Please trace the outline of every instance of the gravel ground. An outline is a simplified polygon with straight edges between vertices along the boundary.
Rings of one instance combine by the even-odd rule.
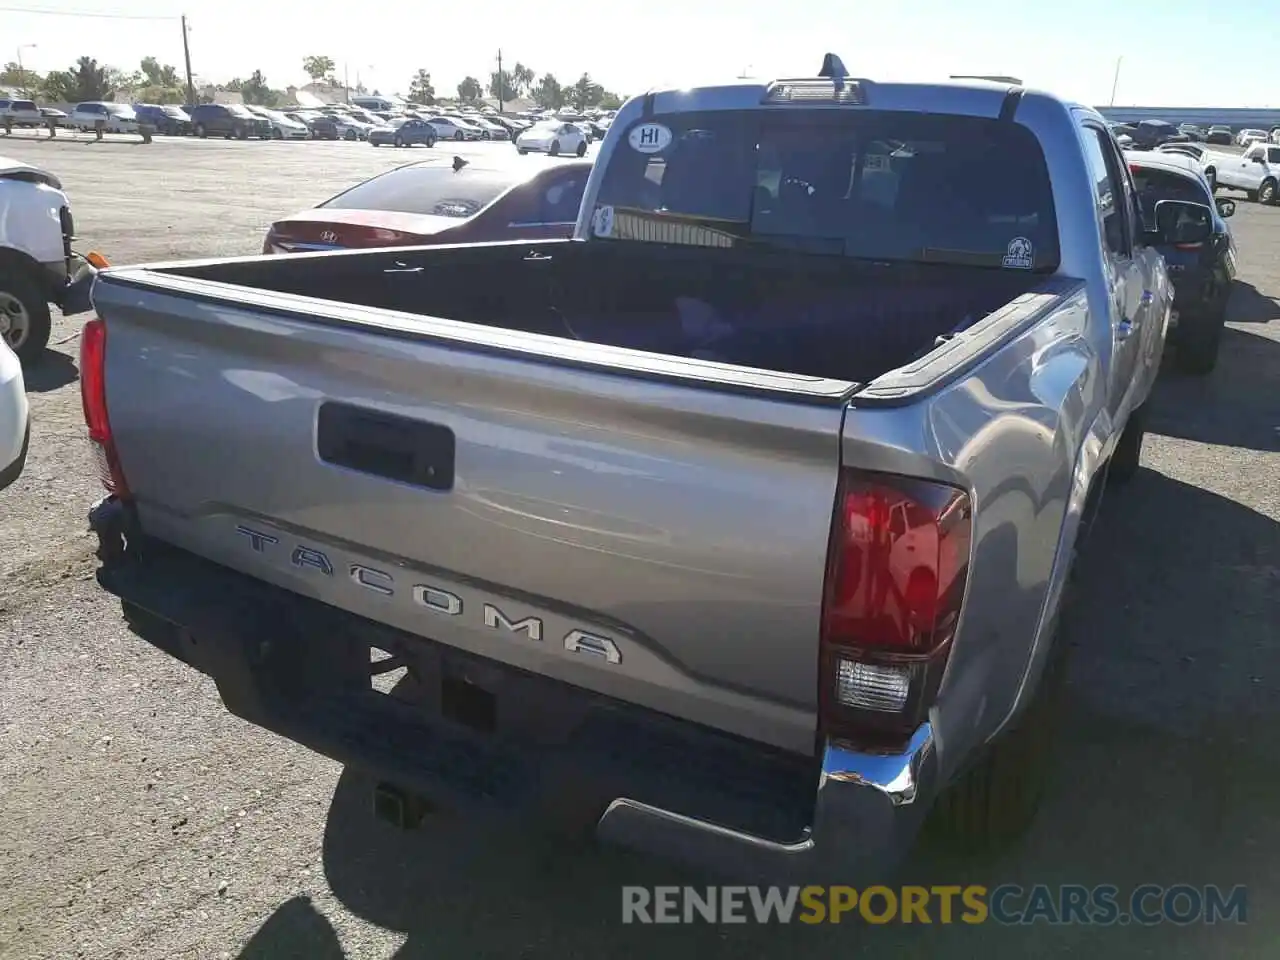
[[[812,956],[995,957],[1273,957],[1280,928],[1275,857],[1280,845],[1280,750],[1266,732],[1280,716],[1280,530],[1280,211],[1241,201],[1234,222],[1244,267],[1219,370],[1203,382],[1166,373],[1157,391],[1143,470],[1129,490],[1108,499],[1081,597],[1087,630],[1074,665],[1071,703],[1056,785],[1027,842],[1003,858],[961,862],[921,852],[907,874],[926,883],[1248,884],[1248,926],[1001,927],[622,927],[619,885],[682,881],[677,871],[627,855],[554,846],[550,841],[433,821],[405,835],[372,821],[363,778],[227,715],[210,683],[129,635],[113,602],[95,587],[84,515],[99,493],[83,438],[74,358],[78,323],[58,320],[51,355],[29,376],[35,429],[27,473],[0,501],[0,958],[207,958],[648,957]],[[406,153],[348,144],[37,141],[18,137],[0,141],[0,153],[44,163],[64,177],[85,243],[121,262],[255,252],[269,221],[405,159]],[[467,145],[456,152],[512,160],[502,146]]]

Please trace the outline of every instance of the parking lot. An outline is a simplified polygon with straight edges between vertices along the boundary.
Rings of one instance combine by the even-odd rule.
[[[1081,630],[1055,784],[1029,838],[1003,857],[963,861],[923,849],[908,867],[906,881],[927,884],[1247,884],[1246,926],[843,926],[639,928],[620,924],[621,885],[703,882],[640,858],[452,820],[431,820],[412,834],[373,821],[368,784],[359,775],[227,715],[211,683],[128,634],[116,605],[96,585],[85,511],[100,494],[83,429],[75,362],[79,322],[56,319],[50,355],[29,373],[34,438],[26,471],[0,504],[0,958],[203,958],[654,957],[1009,957],[1273,957],[1280,934],[1280,746],[1271,735],[1280,713],[1280,212],[1239,198],[1233,228],[1243,258],[1220,365],[1208,379],[1161,375],[1141,472],[1130,488],[1107,496],[1081,587]],[[21,135],[0,140],[0,152],[58,172],[71,198],[82,250],[99,249],[116,263],[258,252],[272,219],[315,204],[362,178],[429,153],[349,143],[250,143],[191,140],[43,140]],[[433,152],[504,163],[555,162],[516,154],[511,144],[439,144]]]

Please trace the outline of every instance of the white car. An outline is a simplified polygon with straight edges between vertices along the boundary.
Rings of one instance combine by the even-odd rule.
[[[21,364],[16,356],[0,337],[0,491],[10,485],[21,473],[25,463],[29,442],[29,410]]]
[[[131,105],[101,101],[77,103],[71,112],[67,124],[82,131],[94,131],[98,121],[102,121],[104,133],[135,134],[139,133],[137,116]]]
[[[483,139],[483,134],[479,128],[466,123],[459,118],[447,117],[437,115],[429,117],[428,121],[435,129],[440,139],[445,140],[470,141]]]
[[[11,121],[14,126],[44,126],[46,121],[34,101],[18,99],[10,100],[0,99],[0,126],[6,118]]]
[[[1250,198],[1262,204],[1270,205],[1280,202],[1280,147],[1263,142],[1252,142],[1241,156],[1217,155],[1214,159],[1214,175],[1211,180],[1216,186],[1245,191]]]
[[[75,230],[68,199],[58,178],[50,172],[20,160],[0,156],[0,339],[24,364],[37,360],[47,345],[51,331],[50,303],[59,307],[65,316],[85,312],[91,308],[89,296],[94,271],[71,250]]]
[[[489,140],[510,140],[510,133],[506,127],[483,116],[474,115],[461,118],[479,129],[483,138]]]
[[[1243,129],[1236,135],[1235,142],[1237,146],[1247,147],[1252,143],[1261,141],[1265,142],[1269,139],[1269,135],[1267,131],[1250,127],[1249,129]]]
[[[265,119],[270,123],[274,139],[294,139],[301,140],[310,139],[310,130],[306,125],[287,116],[281,112],[262,107],[246,105],[246,109]]]
[[[339,137],[347,141],[367,140],[369,133],[375,128],[373,124],[364,123],[348,114],[334,111],[326,114],[336,124]]]
[[[541,152],[553,156],[571,154],[581,157],[586,154],[589,142],[586,133],[574,123],[556,120],[541,122],[519,134],[515,139],[516,148],[521,155],[531,152]]]

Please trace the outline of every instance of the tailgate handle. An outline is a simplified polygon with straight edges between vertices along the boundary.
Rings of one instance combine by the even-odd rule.
[[[452,430],[445,426],[339,403],[325,402],[319,407],[317,431],[318,454],[324,462],[387,479],[435,490],[451,490],[454,482],[455,438]]]

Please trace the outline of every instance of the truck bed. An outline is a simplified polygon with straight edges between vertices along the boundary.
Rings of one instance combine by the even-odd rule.
[[[93,299],[106,328],[109,421],[145,535],[259,580],[488,660],[757,742],[812,757],[815,747],[819,621],[846,406],[858,383],[928,351],[936,338],[979,320],[1031,287],[1035,275],[953,267],[897,268],[812,257],[692,257],[663,248],[618,254],[605,244],[554,242],[247,259],[108,271],[99,277]]]
[[[312,257],[226,261],[172,269],[176,275],[457,321],[825,379],[865,383],[930,351],[938,338],[964,330],[1033,287],[1042,278],[1023,272],[949,266],[874,264],[812,254],[593,243],[567,241],[538,244],[490,244],[331,257],[320,270]]]

